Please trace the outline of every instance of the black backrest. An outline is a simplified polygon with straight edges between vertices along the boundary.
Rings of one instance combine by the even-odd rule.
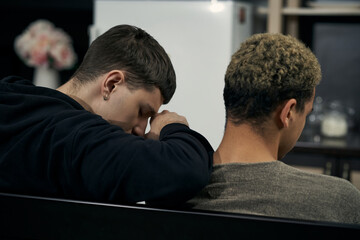
[[[360,233],[360,225],[352,225],[302,221],[237,214],[200,211],[186,211],[150,208],[138,206],[128,206],[45,198],[0,193],[0,239],[102,239],[217,239],[222,240],[232,237],[239,239],[278,237],[285,237],[289,239],[320,238],[330,237],[333,239],[338,237],[343,239]]]

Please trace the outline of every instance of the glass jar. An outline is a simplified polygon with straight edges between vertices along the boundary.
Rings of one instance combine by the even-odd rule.
[[[321,134],[326,137],[332,137],[339,138],[344,137],[347,135],[348,131],[348,125],[346,109],[345,108],[341,102],[336,100],[331,102],[330,103],[324,112],[323,118],[321,122]]]

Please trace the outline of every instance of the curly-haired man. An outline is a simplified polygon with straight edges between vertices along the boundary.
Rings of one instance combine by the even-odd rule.
[[[256,34],[243,43],[238,51],[233,55],[225,76],[224,96],[226,111],[226,126],[224,136],[220,145],[214,155],[214,169],[210,183],[197,197],[188,202],[196,209],[202,209],[223,211],[279,217],[350,223],[360,223],[360,192],[350,183],[342,179],[318,174],[308,173],[289,166],[277,160],[281,158],[292,149],[299,137],[305,124],[306,117],[312,110],[315,88],[321,78],[320,66],[314,54],[302,43],[293,37],[280,34]]]

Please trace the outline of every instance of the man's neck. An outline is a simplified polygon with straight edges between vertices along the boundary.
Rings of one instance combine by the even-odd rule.
[[[57,90],[67,95],[72,98],[79,103],[82,107],[88,111],[93,113],[93,111],[90,105],[86,102],[85,97],[82,97],[81,91],[75,86],[73,79],[70,79],[70,80],[55,90]]]
[[[278,148],[278,142],[279,144],[278,136],[274,133],[269,134],[264,132],[264,136],[256,132],[250,125],[246,124],[241,124],[237,126],[234,125],[230,122],[228,122],[223,139],[218,149],[214,154],[214,165],[220,164],[233,163],[249,163],[264,162],[273,161],[277,160]],[[265,136],[272,136],[270,138]]]

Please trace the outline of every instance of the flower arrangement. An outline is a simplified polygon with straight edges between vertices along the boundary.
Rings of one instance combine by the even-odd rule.
[[[33,67],[38,67],[43,66],[53,68],[58,70],[71,68],[75,63],[77,58],[71,44],[71,38],[62,30],[56,27],[50,22],[46,20],[37,20],[29,25],[29,27],[20,35],[16,37],[14,46],[16,52],[20,58],[24,61],[26,65]]]

